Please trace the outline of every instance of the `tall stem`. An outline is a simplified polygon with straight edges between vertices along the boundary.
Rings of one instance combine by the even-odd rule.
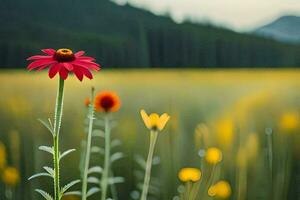
[[[267,129],[266,131],[267,139],[267,143],[268,155],[267,153],[268,158],[269,174],[269,187],[270,185],[269,193],[270,199],[273,199],[273,143],[272,139],[273,131],[272,129]]]
[[[158,135],[158,132],[156,131],[151,131],[150,134],[150,144],[147,161],[145,175],[143,189],[142,193],[141,200],[146,200],[147,198],[147,197],[149,186],[151,174],[152,163],[154,150]]]
[[[6,200],[12,200],[13,198],[12,199],[13,195],[12,188],[10,186],[6,185],[5,186],[5,194]]]
[[[107,113],[104,118],[105,124],[105,153],[104,162],[104,166],[101,183],[101,188],[102,192],[101,196],[101,200],[105,200],[106,198],[107,192],[108,182],[110,167],[110,131],[109,117]]]
[[[59,177],[60,179],[59,166],[59,134],[61,123],[63,107],[64,86],[64,80],[60,78],[59,81],[59,86],[57,94],[55,110],[54,123],[53,143],[53,147],[54,151],[53,155],[54,173],[54,200],[60,200],[60,184]]]
[[[93,127],[94,117],[94,88],[92,88],[91,93],[91,102],[89,106],[89,112],[88,116],[89,120],[89,125],[87,139],[85,154],[84,158],[85,158],[84,164],[84,168],[82,182],[82,200],[86,200],[87,198],[87,181],[89,165],[90,160],[90,156],[91,144]]]

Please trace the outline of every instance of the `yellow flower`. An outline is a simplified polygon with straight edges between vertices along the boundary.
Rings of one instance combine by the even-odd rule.
[[[208,195],[212,197],[216,196],[217,192],[217,188],[214,184],[213,186],[210,186],[208,190]]]
[[[20,177],[19,172],[16,168],[12,167],[7,167],[6,169],[5,167],[2,177],[2,179],[5,184],[12,187],[16,186],[16,185],[19,181]]]
[[[141,110],[140,113],[143,120],[147,128],[151,130],[157,130],[157,129],[161,131],[164,128],[170,117],[167,113],[165,113],[160,116],[156,113],[153,113],[148,116],[145,110]]]
[[[228,199],[226,198],[230,197],[231,193],[231,188],[229,183],[225,181],[220,181],[218,182],[214,185],[209,188],[208,193],[209,196],[216,197],[222,199]]]
[[[226,118],[219,120],[216,124],[217,139],[218,139],[219,144],[223,145],[225,148],[229,148],[232,144],[232,143],[234,136],[234,123],[233,119],[229,118]]]
[[[181,169],[178,175],[179,179],[183,182],[190,182],[188,181],[196,182],[200,180],[201,178],[201,171],[199,169],[195,168],[184,168],[182,169]]]
[[[287,112],[282,115],[280,119],[279,126],[283,131],[292,131],[298,128],[300,124],[300,120],[299,113],[295,112]]]
[[[5,168],[6,164],[6,150],[5,146],[1,141],[0,143],[0,171],[1,171]]]
[[[211,147],[213,148],[208,148],[206,152],[205,158],[208,163],[211,164],[216,164],[222,160],[222,154],[221,150],[217,149],[219,148]]]

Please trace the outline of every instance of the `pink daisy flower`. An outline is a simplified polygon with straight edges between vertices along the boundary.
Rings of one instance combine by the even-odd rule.
[[[100,70],[100,65],[94,62],[96,60],[92,57],[82,56],[86,53],[84,51],[80,51],[74,54],[70,49],[63,48],[58,50],[50,49],[46,49],[40,50],[47,55],[38,55],[32,56],[26,59],[33,62],[28,65],[27,69],[30,71],[36,68],[38,72],[48,67],[50,68],[48,73],[50,78],[53,78],[58,72],[62,79],[66,80],[70,72],[73,72],[80,81],[82,81],[84,76],[92,80],[93,76],[90,70],[94,70],[96,71]]]

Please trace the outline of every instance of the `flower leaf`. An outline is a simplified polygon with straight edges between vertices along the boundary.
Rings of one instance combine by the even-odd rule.
[[[120,140],[116,139],[114,139],[111,143],[111,148],[113,148],[121,145],[122,143]]]
[[[99,147],[94,146],[92,147],[91,148],[91,153],[101,153],[99,154],[104,155],[104,149]]]
[[[59,156],[59,160],[60,160],[64,157],[73,152],[77,150],[75,149],[71,149],[67,150],[64,152]]]
[[[61,194],[63,194],[70,188],[76,184],[80,182],[80,180],[76,180],[72,181],[64,186],[61,190]]]
[[[54,170],[50,167],[46,166],[42,167],[53,177],[54,177]]]
[[[43,121],[45,120],[39,119],[37,120],[48,129],[53,136],[54,134],[54,133],[52,125],[49,120],[49,122],[47,122]]]
[[[88,183],[92,183],[99,184],[100,182],[100,180],[98,178],[94,177],[88,177],[87,181]]]
[[[40,146],[39,149],[40,150],[47,152],[53,155],[54,154],[53,147],[45,146]]]
[[[154,166],[155,165],[159,165],[160,163],[160,157],[158,156],[154,156],[152,160],[152,165]]]
[[[47,200],[53,200],[53,197],[48,193],[40,189],[36,189],[35,191],[45,198]]]
[[[72,195],[74,195],[81,196],[81,192],[79,191],[69,191],[71,192],[67,192],[63,194],[63,196]]]
[[[93,187],[89,189],[87,193],[87,197],[89,197],[96,193],[100,191],[100,188],[96,187]]]
[[[93,130],[92,135],[92,136],[97,137],[105,138],[105,133],[101,130]]]
[[[35,174],[28,178],[28,180],[32,180],[32,179],[43,176],[47,176],[53,178],[49,173],[39,173]]]
[[[111,163],[112,163],[124,157],[124,154],[121,152],[116,152],[118,153],[114,153],[111,157],[110,159]]]
[[[94,173],[98,173],[101,174],[103,170],[100,166],[95,166],[88,169],[88,174]]]
[[[125,181],[124,177],[112,177],[108,179],[108,183],[111,184],[121,183],[125,182]]]

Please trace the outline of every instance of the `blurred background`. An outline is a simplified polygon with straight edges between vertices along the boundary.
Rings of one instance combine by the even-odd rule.
[[[185,1],[175,0],[132,0],[128,1],[124,0],[91,0],[84,2],[77,0],[67,0],[62,2],[46,0],[42,1],[2,0],[1,5],[0,62],[0,67],[11,68],[22,68],[26,64],[25,58],[37,52],[42,48],[57,48],[66,47],[76,50],[84,49],[106,67],[123,68],[133,67],[137,68],[156,67],[174,68],[195,67],[211,68],[222,67],[296,67],[300,65],[299,56],[299,14],[300,6],[298,0],[279,1],[281,0],[248,1],[242,2],[237,0],[221,1],[215,0],[208,2],[192,0]]]
[[[170,113],[171,119],[164,132],[160,135],[155,155],[156,164],[153,169],[153,189],[149,199],[171,200],[177,195],[180,182],[176,176],[182,167],[196,167],[201,169],[204,181],[212,170],[211,166],[202,163],[206,148],[217,147],[223,152],[223,159],[219,166],[218,178],[229,182],[233,193],[227,199],[238,200],[300,200],[300,156],[299,152],[300,110],[300,33],[300,2],[296,0],[245,0],[208,1],[186,0],[63,0],[1,0],[0,7],[0,140],[0,168],[1,174],[0,199],[29,200],[42,199],[33,189],[41,188],[51,193],[51,180],[44,178],[28,181],[28,177],[41,170],[44,165],[51,166],[52,158],[37,150],[40,145],[50,145],[51,136],[37,120],[51,118],[54,110],[57,80],[50,80],[45,72],[26,72],[27,57],[38,53],[44,48],[69,48],[75,51],[85,50],[89,56],[94,56],[103,68],[92,81],[86,80],[82,83],[72,76],[66,81],[65,106],[61,138],[61,149],[77,148],[76,152],[61,163],[63,183],[80,178],[79,167],[81,143],[86,135],[86,108],[83,101],[89,96],[91,86],[95,86],[96,90],[114,90],[119,94],[122,102],[121,111],[112,115],[117,124],[113,131],[113,138],[121,140],[122,144],[114,150],[123,152],[125,157],[115,163],[113,167],[116,175],[125,177],[125,183],[116,185],[119,199],[138,199],[140,176],[139,166],[135,161],[137,156],[147,157],[148,133],[139,115],[140,108],[149,112]],[[96,154],[92,156],[92,163],[102,164],[102,157]],[[103,141],[96,137],[94,145],[103,145]],[[212,199],[204,190],[202,199]],[[63,200],[74,200],[79,198],[71,196]],[[98,199],[100,195],[95,195],[90,199]]]

